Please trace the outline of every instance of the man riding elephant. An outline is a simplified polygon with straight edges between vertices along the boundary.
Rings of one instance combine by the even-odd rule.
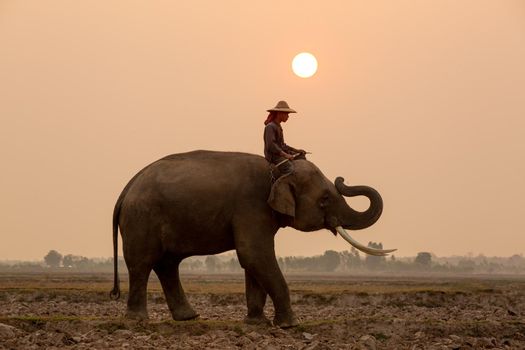
[[[109,296],[116,299],[121,295],[118,271],[118,233],[120,228],[124,256],[129,276],[129,287],[126,316],[135,319],[147,319],[147,284],[152,270],[158,276],[173,319],[178,321],[194,319],[199,316],[189,303],[180,280],[179,265],[186,258],[197,255],[210,255],[235,250],[245,274],[247,312],[245,322],[266,324],[270,323],[264,312],[267,297],[271,297],[274,308],[273,325],[285,328],[297,326],[298,320],[292,309],[288,286],[277,261],[274,238],[280,228],[291,227],[304,232],[311,232],[325,229],[342,238],[356,248],[368,254],[385,256],[394,251],[367,247],[354,240],[345,230],[360,230],[373,225],[381,216],[383,204],[380,194],[373,187],[344,185],[344,178],[338,177],[332,183],[316,165],[303,158],[305,151],[285,145],[280,123],[287,121],[289,113],[295,113],[284,100],[269,110],[264,136],[266,160],[259,155],[238,152],[196,151],[169,155],[154,162],[139,171],[125,186],[116,202],[113,214],[114,287]],[[366,196],[370,201],[369,209],[356,211],[346,203],[345,197]],[[268,162],[280,168],[282,164],[287,176],[268,178]]]
[[[286,101],[279,101],[275,107],[268,110],[269,114],[264,123],[265,124],[264,135],[264,154],[267,161],[275,166],[281,175],[288,174],[293,172],[293,165],[292,160],[297,159],[306,159],[305,157],[306,151],[294,148],[288,145],[284,142],[283,130],[280,123],[285,123],[289,117],[289,113],[296,113],[296,111],[290,108]]]

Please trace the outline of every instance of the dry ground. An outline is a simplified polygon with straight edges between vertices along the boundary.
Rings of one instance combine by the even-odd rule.
[[[103,349],[119,348],[140,349],[314,349],[525,349],[525,277],[461,277],[331,276],[288,276],[293,308],[303,323],[290,331],[272,327],[246,325],[242,322],[246,309],[245,305],[243,276],[237,275],[182,276],[189,300],[201,316],[197,321],[175,322],[171,320],[159,283],[154,279],[150,280],[148,305],[150,317],[148,322],[129,321],[122,318],[125,310],[126,292],[119,301],[109,301],[108,294],[112,284],[110,274],[5,274],[0,274],[0,349],[32,349],[40,348]],[[270,301],[265,312],[273,318],[273,309]],[[127,280],[121,283],[126,290]]]

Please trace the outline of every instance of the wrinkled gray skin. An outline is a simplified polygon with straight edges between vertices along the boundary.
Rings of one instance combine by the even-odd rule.
[[[377,221],[382,211],[382,199],[374,189],[364,186],[345,186],[342,178],[336,179],[335,184],[328,180],[314,164],[306,160],[294,161],[295,173],[279,178],[271,187],[268,163],[263,157],[251,154],[226,152],[197,151],[188,153],[170,155],[151,164],[142,170],[126,185],[114,208],[113,231],[115,262],[115,285],[111,295],[116,299],[120,294],[116,263],[118,227],[120,226],[125,261],[129,271],[129,295],[127,305],[127,316],[131,318],[147,318],[146,295],[148,277],[152,268],[159,277],[173,320],[188,320],[199,316],[189,304],[180,283],[178,266],[182,260],[190,256],[215,254],[235,249],[240,263],[244,269],[248,311],[245,321],[249,323],[269,323],[263,312],[267,296],[271,296],[275,309],[274,324],[285,328],[299,324],[291,307],[288,287],[277,263],[274,248],[274,236],[280,227],[290,226],[302,231],[313,231],[325,228],[336,234],[334,228],[339,225],[352,230],[365,228]],[[370,208],[364,212],[357,212],[347,205],[341,193],[348,196],[365,195],[371,200]]]

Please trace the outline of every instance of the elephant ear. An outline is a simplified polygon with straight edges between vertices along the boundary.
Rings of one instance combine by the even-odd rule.
[[[276,180],[271,189],[269,197],[267,201],[271,208],[280,213],[290,216],[295,217],[295,200],[293,192],[293,185],[291,181],[292,177],[292,174],[288,174],[283,176]]]

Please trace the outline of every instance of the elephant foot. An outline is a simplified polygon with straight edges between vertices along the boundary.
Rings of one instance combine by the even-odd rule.
[[[186,307],[188,308],[180,308],[178,309],[174,312],[172,312],[172,318],[177,321],[185,321],[195,319],[199,317],[200,315],[194,311],[191,307]]]
[[[148,315],[146,311],[136,311],[130,310],[128,309],[126,313],[125,317],[129,319],[141,321],[143,320],[147,320],[148,319]]]
[[[263,315],[259,315],[261,316],[246,316],[244,319],[244,323],[251,325],[271,325],[271,321],[265,316]]]
[[[291,314],[287,314],[283,315],[276,314],[273,321],[274,326],[277,326],[284,329],[287,328],[295,327],[299,325],[299,321],[298,320],[292,312]]]

